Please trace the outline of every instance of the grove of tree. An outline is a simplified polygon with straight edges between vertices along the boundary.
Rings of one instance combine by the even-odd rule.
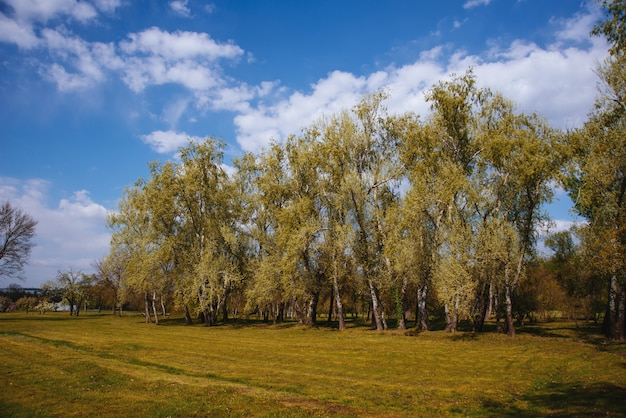
[[[150,164],[150,175],[125,190],[116,211],[109,213],[107,222],[112,231],[111,250],[98,265],[98,276],[120,302],[131,295],[142,295],[146,322],[158,322],[170,303],[183,311],[188,324],[199,317],[209,326],[232,315],[255,314],[270,322],[290,317],[310,326],[320,320],[322,306],[343,330],[347,315],[367,317],[373,329],[385,330],[393,318],[399,328],[406,328],[411,317],[418,329],[427,330],[434,313],[445,318],[447,331],[457,331],[460,320],[469,319],[475,332],[482,331],[486,320],[494,316],[498,329],[514,337],[516,324],[541,312],[549,316],[550,306],[566,307],[570,315],[597,319],[604,308],[605,333],[610,338],[625,339],[626,275],[626,134],[626,63],[624,53],[625,2],[603,1],[607,19],[597,24],[592,34],[606,37],[610,44],[610,57],[597,67],[601,85],[596,104],[584,126],[567,133],[553,128],[539,115],[520,112],[509,99],[487,88],[479,88],[472,70],[435,84],[425,96],[431,111],[426,115],[388,113],[385,107],[388,92],[380,91],[366,96],[352,108],[321,119],[281,143],[275,142],[257,154],[248,153],[235,160],[232,175],[224,170],[224,142],[211,138],[182,147],[178,160]],[[575,231],[552,234],[545,243],[555,252],[549,260],[537,258],[538,230],[548,219],[543,206],[551,200],[555,184],[561,184],[573,197],[576,211],[588,221]],[[600,293],[609,294],[603,307]]]

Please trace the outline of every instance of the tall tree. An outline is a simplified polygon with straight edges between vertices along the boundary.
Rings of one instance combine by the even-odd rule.
[[[31,251],[34,245],[32,241],[35,235],[35,228],[38,222],[30,215],[19,208],[13,207],[9,202],[5,202],[0,205],[0,276],[13,277],[19,274],[27,263],[29,259]]]
[[[626,56],[625,51],[626,5],[622,0],[602,1],[608,17],[596,25],[592,33],[605,36],[611,45],[611,56],[596,70],[601,82],[598,97],[589,119],[582,128],[574,131],[567,137],[567,144],[573,155],[566,186],[574,200],[577,211],[589,220],[589,231],[595,238],[588,241],[594,243],[596,267],[608,278],[608,297],[604,328],[607,337],[622,340],[626,338],[626,143]]]
[[[605,329],[605,333],[611,339],[626,339],[624,311],[626,304],[626,193],[626,109],[623,105],[626,92],[626,67],[617,59],[609,59],[598,71],[606,89],[598,99],[595,111],[583,128],[572,133],[568,139],[574,154],[574,161],[567,186],[575,202],[578,212],[589,220],[589,229],[596,237],[595,241],[597,267],[609,278],[609,291]]]

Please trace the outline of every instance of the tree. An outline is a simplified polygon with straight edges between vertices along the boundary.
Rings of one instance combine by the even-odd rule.
[[[121,291],[122,290],[123,268],[122,264],[115,258],[116,253],[110,253],[107,257],[94,261],[93,266],[96,271],[95,284],[99,289],[101,293],[101,298],[108,301],[111,305],[112,313],[114,315],[119,308],[119,316],[122,316],[123,303]]]
[[[19,274],[27,263],[29,259],[31,251],[34,245],[32,241],[35,235],[35,229],[37,222],[31,216],[20,209],[13,207],[9,202],[5,202],[0,205],[0,276],[13,277]]]
[[[591,33],[597,36],[603,36],[608,40],[611,45],[610,50],[611,55],[616,56],[623,55],[626,51],[626,2],[623,0],[602,0],[601,4],[608,18],[595,25]]]
[[[70,269],[66,271],[59,271],[55,281],[47,282],[42,286],[49,295],[59,297],[68,304],[70,316],[74,315],[78,316],[81,308],[87,301],[88,292],[92,278],[80,271]]]
[[[582,128],[574,131],[567,138],[567,144],[572,153],[572,163],[569,168],[565,186],[574,200],[577,212],[589,220],[587,235],[587,248],[594,248],[593,264],[608,281],[608,296],[604,327],[607,338],[622,340],[626,338],[626,130],[626,56],[625,52],[626,4],[622,1],[602,1],[607,13],[607,19],[596,25],[592,33],[605,36],[611,45],[611,57],[598,67],[597,73],[601,82],[598,97],[589,119]]]
[[[37,297],[33,296],[24,296],[20,298],[14,303],[16,304],[16,308],[20,310],[25,310],[27,314],[31,311],[34,310],[39,301]]]

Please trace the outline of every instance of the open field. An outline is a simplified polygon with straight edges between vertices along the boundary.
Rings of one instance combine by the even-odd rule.
[[[354,324],[343,333],[329,328],[308,329],[290,323],[273,326],[255,323],[236,323],[208,328],[199,325],[188,327],[176,318],[167,319],[159,326],[143,324],[143,317],[131,315],[122,318],[96,313],[70,317],[67,312],[44,314],[0,314],[0,416],[81,416],[400,416],[626,416],[626,345],[603,341],[595,327],[575,328],[573,323],[555,322],[523,327],[515,339],[493,333],[478,335],[467,333],[449,334],[439,331],[408,335],[401,331],[375,332]]]

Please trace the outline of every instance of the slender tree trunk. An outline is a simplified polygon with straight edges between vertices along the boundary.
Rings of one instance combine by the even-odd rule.
[[[224,295],[224,299],[222,305],[222,319],[223,323],[226,323],[228,319],[228,306],[226,302],[227,301],[228,293],[225,293]]]
[[[399,311],[400,309],[399,316],[398,329],[405,330],[406,328],[406,296],[408,285],[408,278],[405,274],[403,277],[402,284],[400,291],[399,300],[400,305]]]
[[[334,287],[335,286],[331,287],[331,293],[329,299],[329,306],[327,318],[327,322],[329,325],[332,321],[333,314],[334,308]]]
[[[603,329],[604,333],[607,338],[614,339],[617,334],[617,276],[614,274],[610,276],[609,282],[608,299],[606,312],[603,324]]]
[[[622,340],[626,339],[626,301],[626,286],[622,285],[619,294],[617,302],[617,312],[615,328],[615,335],[613,339],[618,340]]]
[[[487,308],[485,316],[486,319],[490,319],[492,315],[493,311],[494,301],[495,296],[494,295],[494,287],[491,285],[489,285],[488,302]]]
[[[165,302],[163,297],[161,294],[160,300],[161,308],[163,317],[165,317],[167,314]]]
[[[336,309],[338,319],[339,323],[339,330],[345,330],[345,321],[339,286],[338,281],[339,269],[338,262],[336,254],[334,254],[333,267],[334,267],[333,278],[333,295],[335,299]]]
[[[428,293],[429,287],[427,284],[423,284],[418,288],[417,295],[417,301],[416,324],[416,328],[425,331],[429,329],[429,323],[426,300]]]
[[[145,313],[146,323],[150,323],[152,322],[151,319],[149,307],[150,306],[149,295],[149,294],[146,290],[145,295]]]
[[[383,324],[380,315],[379,306],[379,302],[375,286],[371,279],[367,280],[370,292],[372,312],[372,321],[373,329],[379,330],[383,330]]]
[[[159,320],[157,312],[156,303],[156,292],[154,292],[152,298],[152,308],[155,320],[155,325],[159,325]]]
[[[473,333],[483,332],[484,323],[486,319],[489,302],[491,291],[491,287],[489,283],[485,283],[476,297],[475,310],[475,314],[473,326]]]
[[[319,292],[313,292],[310,297],[306,316],[305,320],[307,325],[314,326],[316,325],[317,310],[319,299]]]
[[[186,325],[192,325],[193,323],[189,310],[187,305],[185,303],[183,310],[184,308],[184,313],[185,321]]]
[[[513,288],[511,285],[507,284],[505,287],[505,297],[506,319],[506,323],[505,325],[507,333],[510,337],[515,337],[515,328],[513,320],[512,298]]]
[[[339,322],[339,330],[345,330],[345,321],[342,302],[341,299],[341,295],[339,291],[339,287],[338,285],[337,278],[336,275],[333,279],[334,294],[338,320]]]

